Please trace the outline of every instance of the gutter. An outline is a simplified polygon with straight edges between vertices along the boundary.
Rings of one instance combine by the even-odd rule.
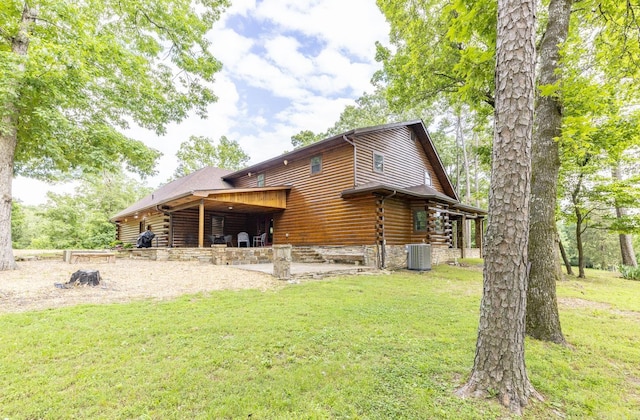
[[[357,148],[355,142],[349,139],[348,139],[346,135],[342,135],[343,139],[348,143],[353,146],[354,154],[354,169],[353,167],[354,175],[354,180],[353,184],[355,188],[358,184],[357,179]]]

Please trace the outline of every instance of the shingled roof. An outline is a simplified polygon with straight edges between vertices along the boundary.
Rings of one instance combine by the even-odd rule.
[[[112,217],[112,221],[119,219],[125,216],[131,215],[146,209],[154,208],[159,205],[185,195],[191,194],[195,191],[208,190],[216,190],[229,189],[234,187],[222,178],[234,171],[213,167],[205,167],[188,175],[168,183],[153,192]]]

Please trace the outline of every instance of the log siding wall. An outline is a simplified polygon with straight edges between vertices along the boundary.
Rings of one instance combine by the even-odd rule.
[[[424,239],[413,234],[413,227],[411,203],[397,198],[384,200],[384,223],[380,224],[380,198],[373,195],[347,199],[341,198],[341,192],[354,187],[355,181],[359,185],[375,182],[402,187],[407,187],[424,184],[424,171],[429,170],[433,183],[433,188],[442,192],[442,188],[421,144],[413,138],[409,128],[401,128],[363,135],[350,140],[356,143],[357,170],[354,175],[354,147],[345,141],[343,145],[321,152],[322,162],[321,173],[311,174],[311,156],[269,168],[264,173],[265,186],[293,185],[287,199],[287,210],[274,215],[274,230],[273,243],[278,244],[288,243],[301,246],[316,245],[376,245],[382,228],[387,244],[400,245]],[[258,180],[256,174],[248,174],[235,181],[236,188],[256,187]],[[373,166],[373,152],[384,155],[384,173],[375,172]]]
[[[444,247],[452,244],[451,222],[444,221],[444,231],[435,232],[433,216],[436,203],[397,197],[385,197],[368,194],[346,199],[341,197],[342,192],[367,183],[377,183],[405,188],[423,184],[425,180],[425,170],[429,172],[433,189],[444,193],[443,188],[422,145],[407,126],[363,134],[348,139],[355,144],[357,159],[354,163],[354,146],[346,141],[304,158],[290,158],[259,172],[265,187],[290,185],[291,189],[287,195],[286,210],[273,213],[250,214],[236,213],[221,214],[205,211],[205,247],[210,247],[211,219],[213,215],[225,216],[224,233],[233,235],[235,244],[238,232],[245,231],[255,235],[258,219],[271,216],[273,220],[273,243],[299,246],[338,245],[343,246],[380,245],[383,240],[389,245],[425,242]],[[170,224],[168,216],[161,213],[147,215],[158,238],[159,246],[194,247],[198,245],[198,207],[172,212]],[[118,238],[134,245],[139,232],[138,222],[129,221],[118,225]],[[413,232],[413,210],[417,207],[427,210],[430,216],[428,232]],[[257,173],[247,174],[233,180],[234,188],[256,188],[259,182]],[[374,170],[373,153],[384,155],[384,169],[381,173]],[[322,168],[319,173],[311,174],[311,157],[322,156]]]

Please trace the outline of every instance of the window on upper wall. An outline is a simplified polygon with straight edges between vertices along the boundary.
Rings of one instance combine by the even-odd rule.
[[[373,152],[373,171],[377,173],[384,173],[384,155],[381,154],[376,152]]]
[[[322,168],[322,156],[321,155],[312,157],[310,162],[311,174],[316,174],[321,172]]]
[[[265,175],[264,173],[262,174],[258,174],[257,177],[257,187],[264,187],[265,183]]]
[[[425,185],[432,185],[432,181],[430,173],[427,171],[424,172],[424,176],[425,182],[424,180]]]
[[[416,209],[413,213],[413,219],[414,231],[419,232],[427,232],[427,211],[423,209]]]

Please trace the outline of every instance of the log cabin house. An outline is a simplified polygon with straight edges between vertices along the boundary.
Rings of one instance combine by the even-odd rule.
[[[481,256],[484,210],[460,202],[423,122],[418,120],[372,127],[355,129],[237,171],[207,167],[165,185],[110,219],[117,224],[117,239],[135,245],[138,235],[151,224],[156,235],[152,247],[169,248],[208,248],[225,236],[232,238],[231,246],[238,247],[237,236],[241,231],[251,234],[249,244],[253,246],[253,238],[265,234],[265,245],[290,243],[294,247],[310,247],[321,253],[366,254],[365,264],[381,267],[406,267],[407,244],[422,243],[430,244],[434,262],[466,256]],[[469,221],[475,221],[475,248],[471,248]]]

